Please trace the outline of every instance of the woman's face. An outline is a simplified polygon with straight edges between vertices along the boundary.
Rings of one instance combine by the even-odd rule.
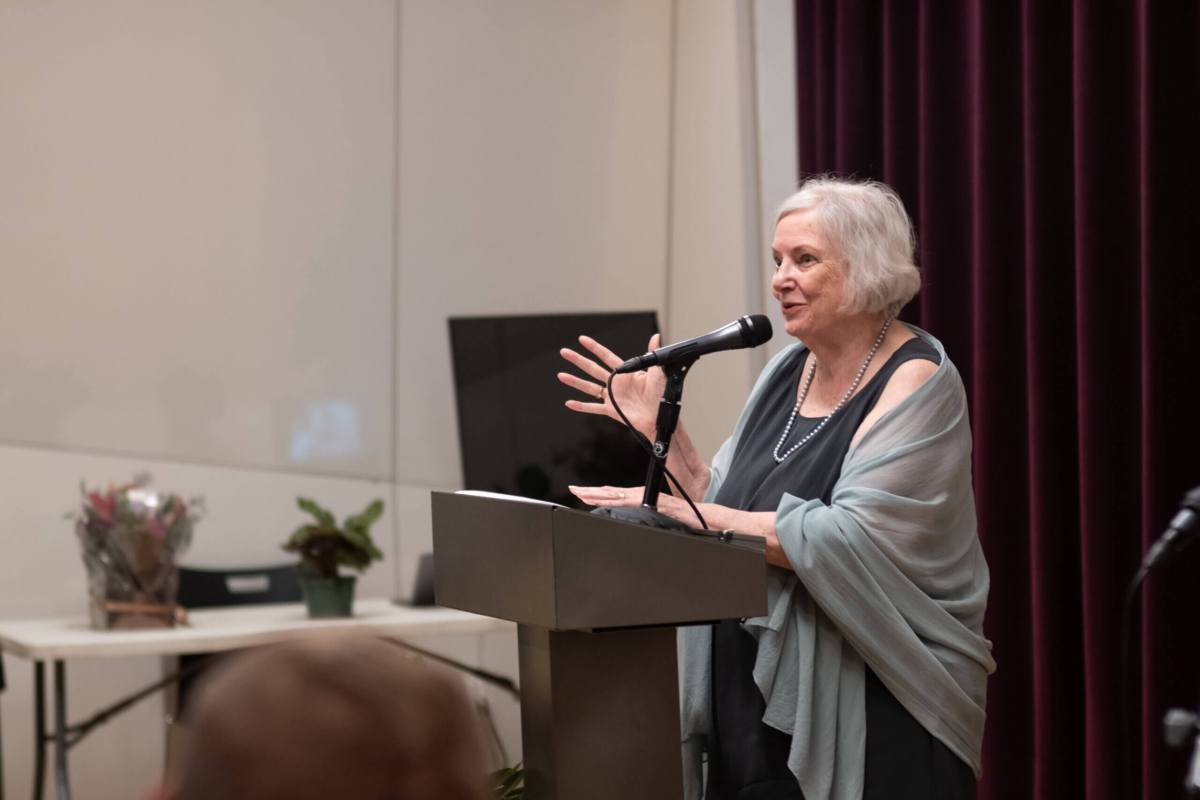
[[[772,247],[775,269],[772,279],[772,292],[781,305],[787,334],[803,340],[828,327],[842,316],[846,295],[844,265],[822,232],[812,209],[788,213],[777,223]]]

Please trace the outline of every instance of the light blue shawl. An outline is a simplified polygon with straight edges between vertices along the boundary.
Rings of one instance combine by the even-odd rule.
[[[776,514],[777,537],[794,570],[768,569],[768,616],[746,620],[744,626],[759,642],[753,677],[766,702],[765,723],[793,736],[788,763],[808,800],[859,800],[863,792],[866,731],[864,661],[915,719],[980,774],[986,679],[995,667],[982,627],[990,577],[977,536],[971,474],[971,441],[965,395],[960,376],[937,339],[914,327],[941,355],[941,365],[925,383],[877,422],[847,454],[829,504],[784,494]],[[686,798],[702,798],[702,751],[711,727],[711,627],[701,626],[680,629],[681,706]],[[716,496],[757,399],[792,347],[771,360],[759,377],[733,433],[714,458],[706,501]]]

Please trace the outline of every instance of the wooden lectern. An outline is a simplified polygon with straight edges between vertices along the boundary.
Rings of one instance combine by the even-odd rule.
[[[764,540],[758,537],[660,530],[613,520],[549,504],[434,491],[432,502],[436,599],[440,605],[518,622],[523,746],[529,800],[682,800],[682,780],[675,626],[766,614]]]

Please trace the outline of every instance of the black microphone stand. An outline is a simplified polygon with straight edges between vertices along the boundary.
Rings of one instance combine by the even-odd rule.
[[[692,530],[689,526],[657,511],[657,502],[662,489],[666,462],[672,437],[676,429],[680,413],[683,384],[689,369],[699,356],[688,359],[684,359],[662,367],[666,381],[656,420],[656,430],[652,457],[648,467],[642,503],[638,508],[623,507],[598,509],[594,512],[620,520],[670,530]]]
[[[656,509],[664,478],[664,470],[669,451],[671,439],[676,429],[681,409],[681,400],[684,378],[696,358],[662,367],[666,378],[666,383],[659,407],[656,423],[655,441],[653,445],[653,455],[648,468],[642,504],[643,508]]]

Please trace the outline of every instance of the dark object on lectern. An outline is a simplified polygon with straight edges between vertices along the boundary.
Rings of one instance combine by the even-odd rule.
[[[435,492],[432,497],[437,600],[442,605],[518,622],[524,759],[528,800],[609,798],[675,800],[682,797],[675,626],[765,614],[766,608],[764,541],[758,537],[654,529],[550,505]]]
[[[654,509],[643,506],[635,507],[599,507],[592,510],[591,514],[623,522],[645,526],[658,529],[688,532],[702,535],[706,532],[693,528]]]

